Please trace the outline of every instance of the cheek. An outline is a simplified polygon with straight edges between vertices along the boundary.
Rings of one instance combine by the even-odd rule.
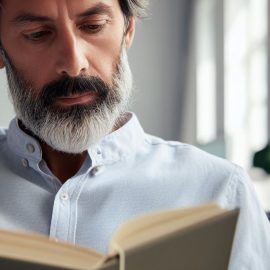
[[[107,55],[100,52],[100,56],[99,58],[97,53],[96,56],[92,61],[91,60],[92,66],[90,66],[90,74],[93,75],[97,75],[107,82],[108,82],[112,83],[113,75],[115,70],[115,66],[117,62],[119,57],[119,53],[118,53]]]
[[[48,77],[47,75],[48,73],[44,67],[46,67],[45,59],[41,59],[40,57],[38,62],[34,59],[30,59],[29,57],[25,60],[27,61],[16,62],[15,65],[17,69],[23,76],[25,80],[31,84],[31,86],[35,92],[39,92],[39,89],[42,89],[44,85],[48,82]]]
[[[92,51],[90,48],[88,51],[88,56],[87,56],[89,63],[90,70],[89,71],[90,74],[93,75],[93,73],[99,76],[106,81],[112,83],[112,76],[115,71],[116,67],[117,62],[118,63],[121,50],[122,39],[122,35],[117,38],[113,38],[109,39],[109,38],[105,41],[99,42],[99,44],[92,44]]]
[[[40,54],[37,57],[30,53],[24,50],[20,50],[20,48],[15,46],[13,45],[15,44],[8,44],[8,42],[3,45],[9,57],[17,71],[24,80],[30,83],[33,89],[38,89],[42,88],[43,85],[46,80],[45,76],[46,72],[44,67],[46,67],[46,59],[42,59],[42,57]]]

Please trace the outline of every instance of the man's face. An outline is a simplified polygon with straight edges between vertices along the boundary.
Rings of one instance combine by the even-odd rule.
[[[121,112],[124,108],[131,88],[131,76],[126,57],[126,48],[131,45],[134,31],[134,19],[131,20],[128,29],[126,29],[124,18],[117,0],[23,0],[4,0],[1,13],[0,30],[3,64],[7,69],[9,84],[13,101],[17,115],[26,127],[41,139],[56,149],[67,152],[80,152],[109,132]],[[84,141],[83,145],[70,150],[70,144],[77,145]],[[31,116],[35,112],[35,117]]]

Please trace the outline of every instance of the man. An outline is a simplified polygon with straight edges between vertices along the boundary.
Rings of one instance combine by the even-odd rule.
[[[111,236],[121,224],[135,215],[159,209],[185,207],[215,200],[221,207],[231,208],[240,207],[241,211],[230,264],[230,270],[253,269],[270,269],[270,228],[264,212],[258,202],[248,177],[239,167],[205,153],[191,146],[175,142],[167,142],[144,133],[135,115],[126,112],[132,88],[132,78],[127,59],[127,50],[132,44],[135,28],[135,18],[141,16],[147,3],[142,0],[1,0],[1,67],[6,69],[11,96],[17,117],[11,122],[7,130],[0,131],[0,228],[35,232],[92,248],[105,253]]]

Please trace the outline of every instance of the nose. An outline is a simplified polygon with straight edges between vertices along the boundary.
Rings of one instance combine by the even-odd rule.
[[[74,77],[85,74],[88,70],[89,66],[88,60],[86,54],[86,49],[83,42],[80,38],[76,36],[76,34],[71,31],[67,31],[59,36],[58,43],[57,56],[56,54],[57,60],[56,65],[57,73],[62,76],[65,75],[69,75],[70,77]]]

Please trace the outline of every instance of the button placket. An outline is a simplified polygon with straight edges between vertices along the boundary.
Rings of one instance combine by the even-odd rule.
[[[68,241],[68,235],[70,220],[70,195],[65,191],[61,191],[63,192],[59,193],[54,204],[51,226],[50,235],[64,241]]]
[[[77,201],[80,195],[81,187],[83,182],[88,180],[84,177],[78,176],[71,179],[65,183],[61,186],[55,199],[54,207],[53,211],[52,220],[51,231],[50,229],[51,236],[58,238],[62,240],[71,242],[75,244],[75,237],[77,221]]]

